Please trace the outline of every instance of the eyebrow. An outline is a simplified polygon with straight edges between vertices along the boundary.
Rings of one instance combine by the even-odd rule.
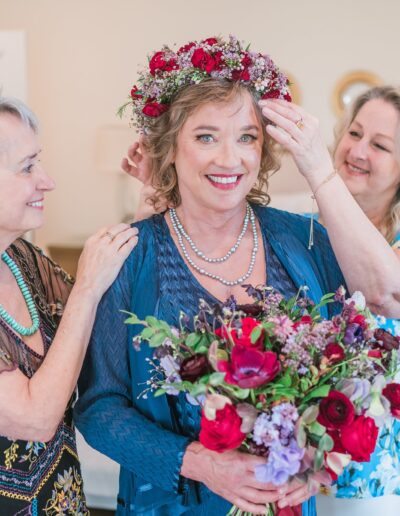
[[[204,130],[215,131],[219,131],[219,127],[215,126],[201,125],[202,126],[198,126],[192,130],[195,130],[193,131]],[[259,127],[256,125],[249,125],[241,127],[241,130],[249,131],[250,130],[254,130],[259,131]]]
[[[394,139],[391,137],[387,135],[380,133],[376,133],[375,137],[376,136],[382,137],[392,142],[394,142]],[[353,120],[352,124],[353,123],[356,124],[358,126],[363,129],[362,123],[361,125],[358,121]]]
[[[24,162],[28,160],[31,160],[38,156],[41,152],[42,151],[40,148],[40,150],[33,154],[25,157],[20,161],[19,162],[18,164],[22,164]]]

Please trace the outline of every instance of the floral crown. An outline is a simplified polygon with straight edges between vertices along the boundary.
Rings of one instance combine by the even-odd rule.
[[[230,36],[228,41],[224,41],[221,37],[205,39],[199,42],[193,41],[183,46],[176,51],[165,45],[162,49],[149,57],[148,67],[140,70],[137,84],[131,90],[129,102],[121,107],[120,114],[130,105],[132,106],[132,122],[142,133],[151,128],[152,121],[167,111],[173,98],[180,90],[186,86],[199,83],[208,78],[222,79],[239,82],[250,87],[258,99],[277,98],[291,100],[287,77],[280,71],[269,56],[249,50],[249,45],[245,48],[236,37]]]

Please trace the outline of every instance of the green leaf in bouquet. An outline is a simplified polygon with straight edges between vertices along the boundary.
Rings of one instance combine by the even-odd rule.
[[[308,407],[307,407],[301,416],[301,417],[304,422],[304,424],[309,425],[314,422],[315,422],[319,413],[319,409],[317,405],[312,405]]]
[[[223,383],[224,379],[226,373],[215,372],[210,375],[209,380],[210,385],[214,386],[215,387],[220,385]]]
[[[191,333],[186,337],[185,342],[186,345],[191,348],[195,348],[201,341],[203,337],[203,335],[199,333],[195,332],[196,333]]]
[[[326,432],[326,427],[325,427],[316,421],[315,421],[308,425],[309,432],[319,437],[323,436]]]
[[[156,390],[153,395],[155,396],[153,397],[158,397],[162,395],[166,394],[166,391],[162,388],[160,388]]]
[[[283,376],[279,379],[279,383],[284,386],[286,387],[290,387],[292,384],[291,370],[289,367],[285,372]]]
[[[229,392],[238,399],[243,400],[244,400],[248,398],[250,393],[250,389],[242,389],[233,385],[225,383],[223,387],[225,391]]]
[[[214,370],[217,370],[217,364],[219,360],[222,360],[227,361],[229,357],[227,352],[223,349],[219,349],[218,346],[219,344],[217,340],[214,340],[208,350],[208,359]]]
[[[161,346],[168,337],[165,333],[164,331],[161,331],[156,333],[149,339],[149,343],[150,347],[157,347]]]
[[[314,466],[313,464],[314,471],[319,471],[321,468],[323,464],[324,460],[324,453],[323,451],[318,449],[319,450],[316,450],[314,458]]]
[[[156,317],[152,316],[147,316],[145,319],[146,323],[150,326],[157,327],[159,322],[159,321]]]
[[[207,386],[205,384],[197,383],[196,382],[190,389],[190,394],[194,397],[196,397],[200,395],[206,394],[207,390]]]
[[[325,433],[320,439],[318,445],[318,449],[324,452],[328,452],[332,450],[334,446],[334,442],[332,438],[329,434]]]
[[[307,391],[310,388],[311,384],[310,380],[308,378],[304,377],[303,376],[300,380],[299,385],[300,385],[300,389],[303,393]]]
[[[141,332],[141,337],[146,340],[148,340],[152,338],[155,332],[155,331],[153,328],[147,327]]]
[[[139,319],[136,314],[123,310],[119,310],[123,313],[125,313],[129,315],[129,317],[123,322],[126,324],[133,324],[131,325],[139,324],[143,325],[145,322]]]
[[[297,443],[300,448],[305,448],[307,441],[307,436],[306,431],[301,421],[296,427],[296,437]]]
[[[326,397],[329,393],[330,389],[329,385],[323,384],[325,385],[319,385],[310,391],[303,399],[301,404],[304,405],[307,401],[311,400],[310,399],[322,397],[320,398]]]
[[[261,325],[256,325],[251,332],[250,337],[251,343],[254,344],[255,344],[260,337],[263,329]]]

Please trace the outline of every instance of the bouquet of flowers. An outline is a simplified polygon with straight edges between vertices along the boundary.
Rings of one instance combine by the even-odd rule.
[[[400,417],[400,384],[394,382],[397,368],[400,339],[382,329],[378,329],[361,293],[357,292],[348,300],[342,287],[334,294],[328,294],[316,305],[307,296],[305,287],[287,302],[280,293],[268,287],[256,288],[246,284],[247,293],[255,300],[252,304],[239,305],[232,296],[225,304],[209,306],[203,300],[189,330],[191,320],[182,312],[178,329],[149,315],[143,322],[131,313],[125,323],[144,325],[143,329],[133,343],[137,347],[144,341],[154,348],[153,370],[149,388],[155,396],[185,393],[189,401],[202,406],[200,441],[206,448],[219,452],[236,448],[265,458],[265,464],[256,468],[257,480],[279,486],[295,478],[329,486],[350,461],[369,461],[376,445],[379,426],[390,416]],[[320,308],[331,301],[341,303],[341,312],[328,321],[321,317]],[[275,509],[271,503],[266,513],[273,516]],[[229,514],[241,514],[234,506]]]

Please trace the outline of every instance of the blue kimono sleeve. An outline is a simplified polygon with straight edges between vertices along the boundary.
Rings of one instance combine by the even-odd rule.
[[[131,270],[138,266],[133,257],[137,254],[136,248],[123,267],[117,279],[104,296],[98,308],[95,324],[87,355],[79,382],[79,398],[74,411],[76,424],[86,440],[91,446],[113,459],[136,476],[168,492],[177,492],[180,481],[179,475],[185,450],[190,441],[185,437],[171,431],[142,413],[138,407],[133,393],[138,379],[132,378],[133,362],[140,359],[140,369],[147,367],[147,363],[134,350],[127,326],[124,322],[126,316],[121,310],[130,311],[134,275]]]

